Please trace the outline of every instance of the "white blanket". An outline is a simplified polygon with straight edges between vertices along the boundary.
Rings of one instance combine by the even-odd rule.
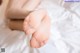
[[[76,2],[72,3],[64,2],[64,0],[42,0],[42,2],[38,8],[37,9],[43,8],[47,10],[49,15],[51,18],[51,24],[52,22],[51,26],[52,24],[51,29],[51,36],[47,44],[44,46],[40,48],[30,48],[28,44],[29,43],[28,40],[27,36],[23,33],[25,32],[15,30],[13,31],[12,31],[8,28],[6,24],[5,15],[4,13],[6,8],[6,5],[5,2],[6,4],[8,0],[3,0],[3,3],[1,7],[0,5],[0,49],[3,48],[5,48],[5,53],[80,53],[80,41],[79,43],[80,39],[80,4],[79,2],[75,3]]]

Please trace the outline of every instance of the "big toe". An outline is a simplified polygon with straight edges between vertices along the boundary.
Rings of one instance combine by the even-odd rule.
[[[30,42],[30,46],[34,48],[39,48],[47,43],[47,40],[42,41],[38,41],[37,39],[33,37]]]
[[[34,48],[39,48],[40,46],[37,40],[35,39],[37,38],[32,37],[32,39],[30,41],[30,46]]]

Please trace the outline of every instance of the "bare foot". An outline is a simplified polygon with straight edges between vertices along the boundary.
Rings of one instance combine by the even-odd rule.
[[[42,10],[38,10],[36,11],[35,11],[31,13],[25,18],[24,23],[24,30],[28,36],[28,34],[32,34],[32,37],[30,43],[31,47],[38,48],[39,48],[47,43],[47,42],[49,38],[50,32],[50,19],[46,12],[47,11]]]

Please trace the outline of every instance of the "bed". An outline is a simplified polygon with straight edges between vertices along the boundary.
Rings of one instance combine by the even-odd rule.
[[[3,3],[0,7],[0,51],[1,49],[1,48],[5,48],[5,52],[3,53],[80,53],[80,2],[73,2],[75,3],[71,2],[66,2],[63,0],[43,0],[40,5],[39,5],[37,9],[43,8],[46,9],[50,17],[51,21],[51,35],[49,40],[47,44],[44,46],[40,48],[31,48],[29,45],[29,39],[25,34],[25,33],[21,31],[15,30],[14,31],[10,30],[6,24],[6,20],[5,16],[4,12],[5,13],[6,6],[8,2],[8,0],[3,0]]]

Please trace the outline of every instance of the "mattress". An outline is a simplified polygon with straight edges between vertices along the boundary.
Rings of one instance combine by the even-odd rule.
[[[29,39],[25,34],[23,31],[13,30],[13,31],[9,29],[7,25],[6,26],[6,21],[5,12],[8,1],[9,0],[3,0],[3,3],[0,7],[0,51],[3,47],[5,51],[4,53],[80,53],[80,3],[78,2],[73,2],[75,3],[71,2],[66,2],[63,0],[42,0],[41,4],[39,5],[37,9],[43,9],[47,10],[48,13],[50,17],[51,21],[51,33],[50,38],[47,44],[44,46],[40,48],[31,48],[29,45]]]

